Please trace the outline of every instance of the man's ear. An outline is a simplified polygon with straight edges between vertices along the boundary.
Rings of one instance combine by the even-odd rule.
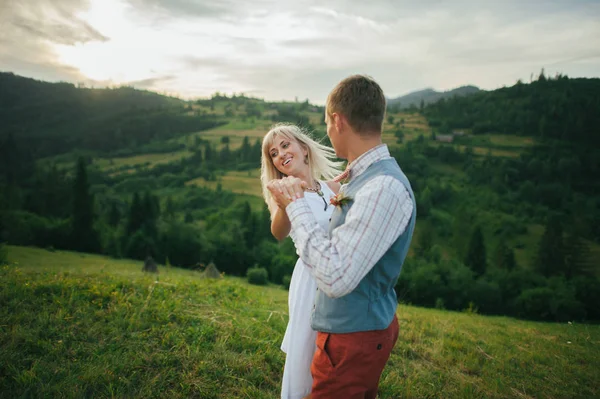
[[[333,118],[333,122],[336,128],[337,133],[340,134],[343,132],[344,126],[346,123],[345,118],[342,114],[336,113],[331,114]]]

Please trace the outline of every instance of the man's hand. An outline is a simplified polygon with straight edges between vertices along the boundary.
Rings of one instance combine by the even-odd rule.
[[[280,209],[284,210],[290,203],[299,198],[304,197],[304,187],[307,186],[305,182],[295,177],[289,176],[282,179],[270,181],[267,185],[267,187],[273,197],[274,200]]]

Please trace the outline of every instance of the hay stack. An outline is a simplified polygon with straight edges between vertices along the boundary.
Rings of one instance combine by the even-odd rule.
[[[208,278],[218,279],[221,278],[221,275],[214,263],[211,262],[206,268],[203,273],[203,277]]]
[[[158,273],[159,273],[158,268],[156,263],[151,256],[148,256],[145,261],[142,270],[143,272]]]

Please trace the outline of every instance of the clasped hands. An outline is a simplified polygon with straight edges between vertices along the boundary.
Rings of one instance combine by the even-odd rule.
[[[298,178],[291,176],[287,176],[287,177],[270,181],[267,185],[267,187],[277,205],[280,209],[285,210],[288,205],[295,200],[304,197],[304,190],[307,185],[307,183]]]

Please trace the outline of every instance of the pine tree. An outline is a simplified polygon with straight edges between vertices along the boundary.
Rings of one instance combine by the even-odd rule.
[[[164,215],[169,218],[173,218],[175,214],[175,206],[171,196],[169,196],[166,201]]]
[[[485,273],[487,266],[486,252],[483,234],[480,226],[476,226],[472,233],[468,248],[467,255],[465,259],[465,265],[472,269],[477,276],[483,275]]]
[[[119,223],[121,218],[121,215],[116,203],[112,202],[109,210],[107,220],[108,218],[108,224],[113,227],[117,227]]]
[[[99,243],[97,234],[93,227],[94,220],[93,207],[93,196],[90,194],[86,168],[84,159],[80,157],[77,162],[76,175],[73,187],[72,231],[72,241],[74,249],[81,251],[92,252],[100,250]]]
[[[231,152],[230,151],[229,144],[225,144],[225,146],[221,149],[220,154],[220,158],[219,160],[221,165],[226,165],[229,163],[230,159]]]
[[[509,270],[513,270],[516,266],[516,262],[513,250],[507,246],[506,242],[503,237],[498,244],[494,256],[494,262],[495,266],[501,269]]]
[[[257,222],[255,216],[252,211],[249,202],[245,201],[242,207],[241,215],[240,220],[242,227],[244,231],[244,239],[246,243],[247,247],[252,248],[257,241],[256,230],[256,226]]]
[[[17,182],[18,178],[19,153],[13,136],[11,132],[0,144],[0,183],[3,179],[9,187]]]
[[[195,166],[199,166],[202,164],[203,160],[202,151],[198,148],[193,151],[193,156],[192,154],[191,160]]]
[[[270,212],[267,206],[264,206],[261,214],[259,224],[259,228],[258,228],[260,232],[258,241],[263,239],[272,240],[276,240],[271,233],[271,217]]]
[[[540,273],[546,277],[559,274],[565,272],[565,253],[563,239],[562,227],[560,221],[557,217],[550,217],[547,222],[544,233],[538,246],[537,255],[534,262],[535,269]]]
[[[252,157],[251,161],[257,163],[255,164],[260,164],[262,149],[262,145],[260,139],[257,139],[254,144],[251,152],[252,156]]]
[[[143,206],[138,193],[135,192],[132,199],[130,206],[126,230],[127,235],[131,235],[141,228],[144,222],[144,213]]]
[[[160,205],[157,197],[153,196],[150,192],[146,192],[143,198],[141,203],[143,219],[142,227],[144,231],[147,235],[153,239],[156,239],[158,235],[157,221],[160,214]]]
[[[212,161],[213,161],[213,151],[211,146],[209,142],[205,143],[204,154],[204,160],[208,163]]]
[[[433,246],[434,242],[434,234],[432,226],[428,223],[423,226],[420,232],[419,230],[418,241],[418,246],[416,251],[418,255],[423,257],[426,256]]]
[[[580,236],[574,232],[570,232],[566,237],[564,243],[565,259],[564,257],[565,277],[569,279],[578,276],[584,275],[584,276],[589,274],[590,266],[588,262],[590,252],[589,248]]]
[[[0,266],[8,263],[8,254],[7,249],[4,243],[0,241]]]
[[[248,136],[244,136],[243,142],[239,153],[240,154],[239,158],[241,162],[246,162],[250,161],[252,156],[251,152],[252,150],[250,145]]]
[[[474,218],[463,205],[459,209],[455,217],[452,230],[454,231],[454,235],[452,239],[452,244],[459,259],[465,259],[468,251],[469,238],[468,232],[474,223]]]

